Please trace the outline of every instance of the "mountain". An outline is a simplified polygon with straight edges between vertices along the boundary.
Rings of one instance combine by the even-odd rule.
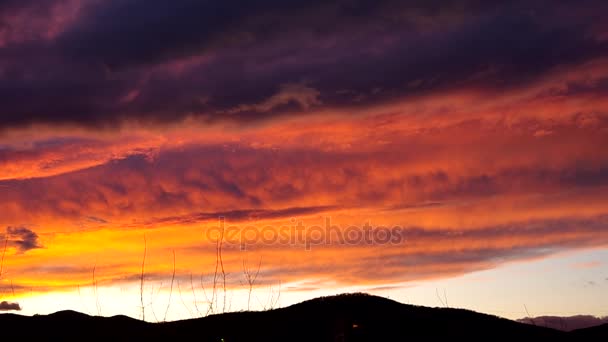
[[[284,308],[260,312],[240,312],[215,315],[202,318],[163,323],[147,323],[123,316],[109,317],[94,317],[71,311],[66,311],[44,316],[29,317],[11,314],[0,315],[0,338],[7,341],[36,339],[51,340],[100,340],[104,341],[141,340],[162,340],[171,341],[183,339],[220,342],[247,341],[345,341],[396,341],[434,339],[468,340],[472,339],[493,340],[540,340],[565,341],[575,337],[577,341],[591,336],[596,339],[608,335],[607,329],[590,331],[586,329],[568,333],[518,322],[462,309],[434,308],[402,304],[385,298],[363,294],[349,294],[314,299]]]
[[[604,324],[608,324],[608,317],[597,317],[589,315],[577,315],[575,316],[569,316],[565,317],[555,316],[539,316],[531,318],[524,318],[516,320],[519,322],[542,326],[565,331],[572,331],[574,330],[588,328]]]

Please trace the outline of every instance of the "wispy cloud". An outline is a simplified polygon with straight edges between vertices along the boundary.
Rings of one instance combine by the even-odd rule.
[[[581,262],[573,264],[572,263],[572,267],[577,268],[585,269],[601,267],[602,263],[601,261],[589,261],[587,262]]]

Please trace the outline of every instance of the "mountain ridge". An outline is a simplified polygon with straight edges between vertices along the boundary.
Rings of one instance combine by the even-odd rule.
[[[25,316],[13,314],[0,314],[0,336],[6,337],[75,340],[124,340],[196,338],[203,341],[320,341],[396,341],[414,338],[482,338],[498,340],[510,340],[518,338],[539,338],[557,341],[602,339],[608,336],[608,324],[605,328],[576,330],[570,333],[522,323],[465,309],[447,308],[434,308],[404,304],[382,297],[359,293],[316,298],[282,308],[265,311],[245,311],[211,315],[206,317],[159,323],[144,322],[125,316],[102,317],[92,316],[74,311],[60,311],[49,315]]]

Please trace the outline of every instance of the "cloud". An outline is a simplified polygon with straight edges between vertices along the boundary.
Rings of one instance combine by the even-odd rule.
[[[8,226],[6,230],[6,235],[2,238],[5,239],[8,237],[9,245],[16,247],[20,253],[24,253],[28,251],[33,249],[42,248],[42,245],[40,244],[38,235],[33,231],[28,228],[24,227],[12,227]]]
[[[0,3],[0,47],[9,47],[34,41],[41,42],[47,42],[62,33],[77,16],[81,3],[77,0],[52,0],[43,2],[26,0],[22,1],[7,0]]]
[[[0,181],[6,179],[18,179],[51,176],[75,170],[87,168],[103,164],[114,159],[121,159],[133,154],[151,153],[158,146],[159,140],[155,138],[133,136],[123,139],[119,143],[102,137],[96,138],[73,136],[54,136],[47,139],[42,138],[16,143],[9,141],[6,147],[0,146]]]
[[[596,268],[602,265],[602,262],[600,261],[590,261],[586,262],[581,262],[575,263],[571,265],[574,268],[585,269]]]
[[[102,224],[106,224],[109,222],[105,220],[104,219],[92,216],[88,216],[84,218],[90,222]]]
[[[382,216],[390,223],[400,222],[402,226],[398,242],[369,244],[365,239],[343,243],[336,239],[329,243],[315,243],[306,251],[304,242],[282,243],[265,240],[252,240],[253,227],[263,228],[264,238],[269,239],[278,234],[268,235],[273,227],[280,233],[279,227],[293,225],[293,221],[286,218],[271,221],[257,220],[242,222],[228,220],[227,224],[242,228],[246,227],[247,251],[263,257],[263,272],[265,281],[299,282],[305,279],[322,279],[335,284],[376,286],[441,277],[461,275],[470,272],[493,268],[505,263],[539,258],[563,251],[607,245],[608,236],[604,233],[608,219],[604,217],[581,219],[575,217],[556,220],[542,219],[473,227],[445,226],[407,226],[407,219],[388,217],[385,212],[371,220],[372,226],[378,227]],[[208,239],[207,228],[218,223],[215,218],[209,225],[189,222],[161,222],[153,229],[132,221],[129,227],[67,233],[55,233],[51,252],[38,256],[43,261],[37,265],[27,264],[10,269],[25,281],[34,277],[40,280],[36,288],[46,291],[86,284],[90,281],[92,265],[97,261],[104,266],[97,271],[99,281],[107,284],[138,279],[140,271],[142,236],[145,232],[151,257],[146,263],[146,272],[159,280],[170,276],[171,269],[166,265],[172,249],[180,258],[179,277],[187,277],[189,271],[199,272],[212,277],[216,246]],[[227,272],[234,275],[230,281],[237,285],[243,258],[252,258],[240,250],[239,235],[232,231],[224,246],[224,265]],[[343,230],[350,225],[362,225],[370,218],[355,212],[327,212],[332,224]],[[307,228],[313,225],[325,226],[315,215],[301,218]],[[429,213],[428,217],[441,221],[440,213]],[[107,249],[113,250],[112,256],[99,257]],[[87,240],[95,241],[94,246],[78,245]],[[17,291],[29,291],[29,287],[17,287]],[[79,257],[75,259],[72,253],[78,253]]]
[[[605,122],[594,128],[579,128],[570,123],[554,126],[556,138],[538,139],[533,136],[534,128],[545,123],[541,120],[502,129],[499,137],[495,136],[492,125],[478,121],[459,123],[436,129],[431,135],[418,130],[417,118],[409,113],[396,116],[366,116],[348,121],[338,118],[327,121],[305,121],[278,123],[256,130],[240,131],[238,140],[220,130],[208,129],[204,135],[179,126],[175,132],[157,134],[156,140],[147,138],[147,133],[132,132],[139,140],[126,133],[116,135],[129,138],[110,143],[89,133],[89,139],[44,139],[25,149],[6,148],[5,165],[50,165],[37,169],[29,166],[27,178],[7,167],[0,205],[4,224],[27,222],[45,226],[42,217],[74,221],[91,216],[119,225],[124,221],[148,222],[154,219],[196,220],[197,215],[224,213],[239,215],[238,211],[272,211],[283,208],[353,208],[380,207],[393,212],[420,214],[431,211],[457,211],[463,204],[495,198],[542,196],[544,201],[530,200],[529,209],[544,203],[554,203],[566,216],[584,212],[599,214],[602,188],[608,185],[608,156],[603,149]],[[454,155],[464,158],[454,165]],[[564,191],[571,192],[567,204]],[[501,159],[487,159],[500,154]]]
[[[150,256],[147,271],[161,279],[171,269],[165,267],[173,248],[180,259],[180,272],[207,272],[214,261],[215,245],[206,242],[203,232],[221,216],[238,225],[290,225],[292,217],[303,220],[309,225],[322,224],[325,216],[341,226],[371,224],[403,227],[403,244],[372,246],[364,244],[314,246],[306,252],[304,246],[248,245],[248,251],[264,254],[265,272],[270,279],[287,282],[313,278],[341,284],[380,285],[455,275],[494,267],[506,262],[547,256],[562,250],[606,246],[608,166],[605,144],[606,119],[600,115],[595,126],[578,127],[575,115],[556,116],[573,108],[552,108],[552,101],[532,106],[514,99],[498,109],[493,101],[471,106],[468,98],[456,97],[440,101],[435,97],[394,114],[392,109],[356,115],[346,120],[344,115],[280,121],[245,129],[177,126],[153,132],[135,126],[133,130],[108,133],[73,130],[40,130],[31,140],[14,133],[4,140],[7,164],[26,155],[33,165],[52,165],[58,173],[44,168],[33,170],[28,178],[7,172],[0,191],[0,224],[15,227],[13,222],[26,222],[45,238],[45,249],[31,255],[37,265],[62,265],[58,267],[33,266],[31,262],[10,266],[16,284],[25,286],[35,279],[40,292],[90,283],[92,265],[98,262],[98,279],[109,284],[117,279],[136,280],[141,262],[142,234],[146,234]],[[225,268],[232,274],[241,274],[242,258],[237,245],[226,246]],[[489,115],[513,107],[535,116],[515,115],[520,121],[487,120]],[[549,124],[555,134],[534,138],[534,131]],[[537,109],[546,106],[552,109],[547,119]],[[91,165],[79,161],[90,161],[95,156],[105,156]],[[65,169],[58,167],[67,160]]]
[[[335,3],[320,1],[290,1],[289,5],[275,0],[252,3],[217,3],[206,1],[186,1],[178,5],[156,0],[150,1],[131,0],[100,2],[80,7],[53,1],[55,11],[35,11],[43,27],[57,27],[51,37],[22,39],[7,46],[0,54],[3,64],[0,80],[0,99],[3,104],[2,128],[38,123],[58,125],[68,124],[91,127],[109,127],[134,122],[151,124],[179,122],[187,118],[196,118],[204,122],[229,121],[244,124],[286,115],[308,115],[311,108],[328,109],[342,108],[346,113],[355,106],[370,106],[466,89],[495,95],[516,90],[544,80],[547,75],[561,68],[579,66],[607,56],[608,42],[597,38],[596,26],[603,18],[598,14],[606,5],[601,1],[588,1],[587,7],[565,3],[548,5],[544,0],[483,5],[478,2],[430,4],[423,1],[342,1]],[[600,92],[606,86],[598,83],[579,88],[572,85],[569,91]],[[187,68],[187,72],[173,73],[176,65]],[[30,25],[28,16],[20,19],[20,25]],[[305,79],[306,86],[296,86]]]
[[[148,225],[171,224],[194,224],[199,222],[212,221],[217,221],[222,217],[229,221],[263,220],[285,218],[299,217],[305,215],[316,214],[333,210],[338,209],[338,206],[318,206],[314,207],[296,207],[280,209],[244,209],[220,212],[204,213],[198,213],[181,216],[174,216],[158,218],[148,221],[142,224]]]
[[[13,303],[5,301],[1,301],[3,302],[0,302],[0,311],[21,311],[21,308],[19,304],[17,303]]]
[[[47,248],[11,268],[17,283],[25,287],[36,279],[39,288],[72,287],[90,281],[90,267],[109,250],[119,263],[98,269],[100,281],[137,278],[143,231],[150,242],[149,273],[162,278],[167,249],[176,249],[183,269],[197,269],[214,258],[214,245],[202,245],[201,230],[221,216],[238,223],[275,224],[293,217],[322,225],[322,215],[341,225],[379,224],[404,226],[404,245],[372,248],[364,244],[320,246],[305,254],[284,246],[251,246],[268,254],[268,273],[276,279],[287,273],[294,281],[317,276],[328,281],[374,283],[438,277],[489,268],[511,260],[541,257],[565,249],[606,246],[608,169],[607,128],[608,41],[598,38],[606,2],[589,0],[584,5],[536,0],[497,4],[486,1],[277,1],[236,2],[135,0],[92,2],[0,1],[0,180],[0,226],[10,226],[11,245],[21,252],[41,247],[40,234]],[[226,255],[226,268],[236,275],[240,264]]]
[[[268,112],[280,106],[285,106],[295,102],[301,109],[307,110],[311,107],[322,103],[319,99],[320,93],[315,89],[302,84],[285,84],[280,86],[280,89],[278,93],[260,103],[252,105],[241,105],[228,111],[228,112],[232,114],[240,112],[246,112],[250,111],[257,112]]]

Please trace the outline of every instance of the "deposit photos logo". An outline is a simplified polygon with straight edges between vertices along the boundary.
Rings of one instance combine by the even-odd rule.
[[[219,217],[217,225],[205,229],[206,240],[216,244],[220,242],[224,245],[237,245],[242,250],[246,250],[249,246],[272,245],[301,246],[306,250],[311,250],[313,246],[330,245],[351,245],[349,246],[400,244],[404,241],[405,229],[400,226],[374,226],[368,222],[361,225],[335,225],[331,223],[331,217],[324,217],[324,225],[305,225],[303,221],[292,218],[287,225],[228,225],[225,217]]]

